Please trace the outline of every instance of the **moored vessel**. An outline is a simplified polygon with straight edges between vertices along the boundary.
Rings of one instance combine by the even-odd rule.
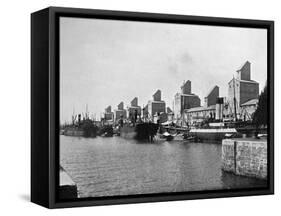
[[[149,122],[144,122],[142,123],[138,123],[134,125],[125,125],[122,127],[120,127],[120,136],[124,138],[134,139],[139,140],[153,141],[154,136],[157,134],[158,128],[158,124],[153,123]]]
[[[225,138],[228,138],[233,137],[238,135],[237,130],[234,128],[193,128],[195,129],[190,129],[189,134],[190,136],[195,137],[196,140],[203,141],[220,141]]]
[[[97,136],[98,128],[94,123],[92,120],[88,119],[81,120],[79,115],[79,119],[77,123],[76,124],[73,120],[73,124],[65,126],[61,131],[63,130],[63,135],[68,136],[74,136],[91,137],[95,137]]]

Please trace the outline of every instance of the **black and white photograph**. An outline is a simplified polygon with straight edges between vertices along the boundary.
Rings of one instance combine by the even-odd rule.
[[[59,186],[59,199],[66,200],[88,198],[187,192],[225,191],[232,190],[268,188],[268,38],[268,30],[264,28],[239,27],[121,20],[94,18],[66,17],[60,16],[59,21]]]

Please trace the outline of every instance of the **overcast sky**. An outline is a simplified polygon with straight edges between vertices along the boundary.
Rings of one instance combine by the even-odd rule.
[[[265,86],[267,70],[267,42],[266,29],[238,28],[191,25],[156,23],[73,18],[60,18],[60,114],[61,122],[70,121],[74,109],[76,114],[85,111],[86,103],[90,113],[95,114],[98,119],[103,111],[110,104],[114,110],[122,100],[126,107],[134,97],[138,97],[140,106],[145,105],[158,88],[162,91],[162,98],[172,109],[172,102],[175,94],[180,91],[180,87],[184,80],[192,80],[192,92],[198,95],[201,99],[201,106],[204,98],[213,86],[218,85],[220,89],[220,96],[227,96],[227,82],[235,75],[238,68],[247,60],[251,62],[252,71],[251,78],[260,83],[260,91]]]

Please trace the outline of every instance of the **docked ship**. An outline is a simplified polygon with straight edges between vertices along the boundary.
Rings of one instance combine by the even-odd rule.
[[[89,123],[84,122],[80,125],[75,125],[69,126],[64,129],[63,135],[68,136],[73,136],[90,137],[97,137],[98,127],[93,124],[89,122]]]
[[[98,135],[104,137],[112,137],[114,134],[114,130],[112,126],[113,125],[104,125],[100,127],[98,131]]]
[[[152,142],[154,138],[154,137],[157,133],[159,126],[159,124],[154,123],[153,124],[152,119],[145,119],[144,114],[141,119],[141,115],[142,111],[145,112],[145,109],[140,109],[142,108],[138,105],[138,99],[136,96],[131,102],[129,107],[127,109],[128,116],[126,115],[126,111],[124,111],[123,102],[122,102],[118,105],[118,109],[116,112],[116,116],[118,120],[119,128],[119,133],[121,137],[129,139],[133,139]],[[159,91],[157,91],[157,94],[162,93]]]
[[[149,122],[145,122],[141,123],[137,123],[134,127],[134,125],[125,125],[122,127],[120,127],[120,136],[124,138],[134,139],[138,140],[153,141],[153,139],[157,133],[158,129],[158,124],[153,123]]]
[[[204,128],[191,128],[189,131],[189,136],[195,137],[196,140],[201,141],[220,141],[225,138],[238,137],[240,136],[240,133],[237,132],[236,128],[232,127],[228,127],[223,123],[209,123],[209,126]]]
[[[77,116],[74,117],[73,115],[72,119],[72,123],[71,125],[67,125],[61,130],[62,132],[60,133],[66,136],[70,136],[89,137],[96,137],[99,129],[94,123],[94,121],[93,121],[86,116],[85,119],[81,120],[81,114],[78,115],[78,120],[77,122],[75,121]]]
[[[254,113],[258,102],[259,86],[256,81],[251,80],[250,62],[246,62],[237,72],[237,77],[233,77],[228,83],[228,101],[219,96],[219,87],[216,85],[204,99],[205,103],[204,107],[195,107],[187,110],[186,114],[190,121],[188,122],[195,122],[195,127],[190,129],[189,134],[196,137],[200,140],[221,140],[228,137],[252,137],[256,136],[258,132],[266,134],[266,128],[258,131],[252,120],[253,113]]]

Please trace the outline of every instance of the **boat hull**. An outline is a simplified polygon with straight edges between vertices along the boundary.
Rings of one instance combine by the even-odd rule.
[[[192,129],[189,131],[189,135],[192,136],[196,137],[197,140],[202,141],[220,141],[228,136],[225,135],[234,136],[238,135],[237,134],[237,132],[235,128],[227,128],[225,129]]]
[[[121,128],[120,131],[120,136],[127,139],[133,139],[135,138],[137,133],[136,134],[135,127],[125,126]]]
[[[97,135],[97,130],[98,129],[94,128],[87,129],[70,127],[65,129],[63,135],[68,136],[86,137],[96,137]]]
[[[82,130],[70,128],[68,130],[67,128],[64,132],[64,135],[67,136],[84,136],[84,131]]]
[[[152,141],[154,137],[157,133],[158,129],[158,125],[153,123],[140,123],[135,126],[124,126],[121,128],[120,129],[120,136],[124,138],[134,139],[139,140],[145,140]]]

